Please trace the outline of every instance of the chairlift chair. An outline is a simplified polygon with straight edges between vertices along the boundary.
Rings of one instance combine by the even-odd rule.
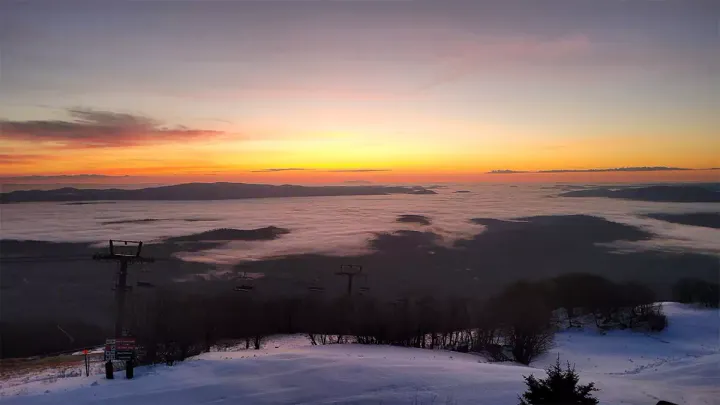
[[[319,285],[319,281],[318,278],[315,278],[310,286],[307,287],[308,290],[312,292],[324,292],[325,290],[325,288]]]
[[[138,266],[138,271],[141,273],[148,273],[150,272],[150,268],[144,262],[140,262],[137,266]]]
[[[404,306],[408,304],[408,299],[406,298],[399,298],[389,303],[394,307],[403,306]]]
[[[254,290],[254,286],[252,282],[252,279],[248,277],[246,272],[243,272],[243,275],[240,277],[244,280],[249,280],[238,286],[234,287],[234,291],[241,292],[250,292]]]
[[[362,275],[361,282],[359,287],[358,290],[360,294],[364,294],[368,292],[370,289],[368,285],[368,279],[367,274],[363,274],[365,275]]]
[[[137,280],[136,282],[136,286],[139,287],[152,288],[156,287],[155,284],[145,280]],[[138,268],[138,272],[141,274],[146,274],[150,273],[149,265],[148,267],[145,262],[141,262],[136,265],[140,268]]]

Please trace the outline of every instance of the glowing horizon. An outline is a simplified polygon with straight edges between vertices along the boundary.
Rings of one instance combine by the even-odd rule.
[[[550,0],[541,6],[528,1],[490,2],[449,1],[441,3],[420,0],[412,2],[151,2],[44,5],[21,3],[0,5],[2,74],[0,84],[0,177],[85,174],[128,175],[149,178],[237,180],[250,182],[435,181],[548,181],[552,178],[604,181],[707,181],[720,179],[720,170],[630,172],[485,174],[494,170],[536,171],[661,166],[694,169],[720,168],[720,57],[716,15],[720,5],[645,1],[595,4]]]

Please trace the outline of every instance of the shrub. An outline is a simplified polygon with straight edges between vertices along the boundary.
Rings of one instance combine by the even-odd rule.
[[[530,328],[522,326],[513,326],[506,330],[506,343],[510,348],[514,360],[522,364],[527,365],[538,356],[546,352],[552,347],[554,332],[547,327],[534,327]]]
[[[591,393],[599,390],[594,387],[594,382],[584,385],[578,385],[579,380],[579,376],[575,370],[568,363],[565,369],[561,368],[559,356],[555,364],[547,368],[547,377],[544,379],[538,379],[531,375],[525,378],[525,382],[528,387],[527,391],[520,397],[520,405],[555,404],[584,404],[595,405],[598,401]]]
[[[552,347],[554,331],[551,312],[546,303],[546,292],[541,285],[529,283],[517,283],[510,286],[490,304],[490,310],[501,316],[499,321],[500,331],[504,344],[509,347],[514,360],[523,364],[529,364],[533,359],[542,354]]]
[[[664,330],[668,324],[667,316],[663,313],[661,305],[657,304],[651,305],[642,305],[632,309],[632,313],[634,317],[634,327],[657,332]]]
[[[650,313],[647,317],[648,326],[650,330],[654,332],[658,332],[663,330],[667,327],[668,323],[667,316],[661,313]]]

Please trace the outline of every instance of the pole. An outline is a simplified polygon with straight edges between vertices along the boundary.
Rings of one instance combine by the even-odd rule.
[[[88,349],[84,350],[84,357],[85,365],[86,377],[90,376],[89,375],[89,366],[88,353]]]
[[[111,360],[107,360],[105,364],[105,369],[106,379],[114,379],[114,370],[113,365]]]
[[[142,246],[142,242],[138,241],[123,241],[109,240],[109,254],[97,254],[93,256],[93,260],[110,261],[120,262],[120,269],[118,275],[118,281],[115,294],[116,305],[115,326],[115,334],[114,339],[124,336],[125,316],[125,295],[128,289],[127,285],[128,265],[136,263],[151,263],[155,259],[140,256]],[[117,252],[115,248],[115,243],[121,244],[125,246],[136,246],[136,251],[132,254]],[[108,358],[105,365],[106,378],[113,379],[113,366],[112,359]],[[131,360],[126,363],[127,377],[132,379],[133,371],[133,365]]]
[[[126,379],[132,379],[134,376],[134,364],[132,359],[126,361]]]
[[[356,274],[348,274],[348,284],[347,293],[349,296],[352,295],[352,289],[353,279],[355,275]]]
[[[125,309],[125,295],[127,288],[126,282],[127,284],[128,260],[120,260],[120,267],[118,283],[116,287],[116,311],[115,334],[115,338],[123,336],[124,319]]]

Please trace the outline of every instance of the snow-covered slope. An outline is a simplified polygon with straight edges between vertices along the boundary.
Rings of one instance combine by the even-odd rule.
[[[601,390],[598,394],[602,404],[655,404],[660,398],[682,404],[718,404],[720,400],[720,320],[717,310],[701,310],[678,304],[666,303],[664,308],[670,319],[670,328],[659,334],[650,335],[621,331],[601,335],[591,331],[574,331],[557,334],[556,348],[529,367],[505,363],[488,363],[477,355],[394,347],[350,345],[310,346],[300,337],[289,337],[270,343],[264,351],[211,352],[172,367],[138,368],[135,380],[125,380],[121,372],[112,382],[98,376],[62,379],[52,383],[36,382],[5,389],[0,402],[11,404],[134,404],[350,404],[516,404],[518,394],[524,390],[522,375],[534,374],[544,376],[543,368],[558,356],[575,364],[585,382],[594,381]]]

